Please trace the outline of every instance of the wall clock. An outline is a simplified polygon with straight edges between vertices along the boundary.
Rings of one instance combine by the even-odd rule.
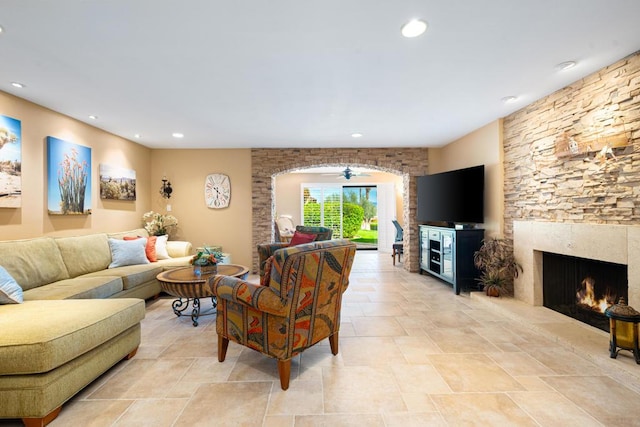
[[[205,179],[204,196],[205,194],[205,202],[208,207],[216,209],[225,208],[229,206],[231,193],[230,182],[229,177],[224,174],[209,174]]]

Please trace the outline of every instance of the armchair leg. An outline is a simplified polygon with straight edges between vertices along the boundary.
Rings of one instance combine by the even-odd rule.
[[[332,354],[337,356],[338,352],[338,338],[339,334],[340,333],[336,332],[334,334],[329,336],[329,340]]]
[[[289,387],[290,374],[291,366],[291,359],[286,360],[277,360],[277,364],[279,373],[280,381],[282,390],[287,390]]]
[[[225,360],[227,349],[228,349],[229,339],[222,337],[224,336],[218,335],[218,358],[219,362],[223,362]]]

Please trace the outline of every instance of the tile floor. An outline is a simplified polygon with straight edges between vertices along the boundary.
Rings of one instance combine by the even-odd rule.
[[[218,363],[214,315],[201,317],[200,326],[193,328],[189,318],[176,318],[170,310],[171,298],[148,302],[140,351],[132,360],[121,362],[68,402],[51,426],[453,426],[468,425],[497,426],[640,426],[640,365],[636,365],[629,353],[609,359],[606,334],[539,307],[530,307],[509,299],[489,299],[478,293],[454,295],[450,287],[430,277],[405,272],[400,266],[392,267],[390,255],[367,251],[357,253],[349,290],[345,293],[339,355],[332,356],[327,342],[322,342],[293,360],[290,390],[280,390],[276,362],[231,342],[225,363]],[[15,420],[3,420],[0,427],[19,425]]]

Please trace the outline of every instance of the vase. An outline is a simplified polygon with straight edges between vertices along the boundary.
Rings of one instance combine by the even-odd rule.
[[[201,276],[202,272],[202,268],[200,265],[194,264],[193,267],[193,271],[194,275],[198,277]]]

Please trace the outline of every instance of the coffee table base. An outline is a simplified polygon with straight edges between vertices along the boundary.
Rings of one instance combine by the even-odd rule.
[[[202,313],[200,311],[200,298],[179,298],[173,301],[172,306],[173,311],[176,316],[181,317],[185,311],[189,306],[191,302],[192,307],[191,318],[194,328],[198,326],[198,319],[200,315],[210,315],[216,313],[217,301],[215,296],[211,297],[212,305],[213,306],[210,312]]]

